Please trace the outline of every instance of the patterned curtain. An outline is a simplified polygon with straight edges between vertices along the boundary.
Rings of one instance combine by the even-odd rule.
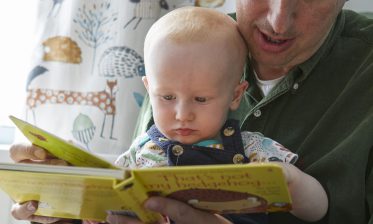
[[[193,5],[218,8],[225,11],[232,9],[234,1],[214,0],[193,1],[189,0],[40,0],[37,26],[35,47],[32,64],[28,76],[26,88],[27,95],[25,119],[61,137],[78,143],[87,149],[96,153],[117,155],[125,151],[131,142],[134,128],[139,110],[143,102],[145,91],[141,79],[145,74],[143,59],[143,41],[148,29],[160,17],[169,11],[182,6]]]

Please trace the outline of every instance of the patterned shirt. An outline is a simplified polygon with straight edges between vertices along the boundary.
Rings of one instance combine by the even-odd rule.
[[[143,168],[169,166],[168,165],[167,157],[164,150],[152,141],[148,133],[144,133],[136,138],[128,151],[119,156],[116,162],[116,165],[124,167],[135,168]],[[245,155],[252,162],[259,162],[280,161],[288,163],[295,163],[298,157],[297,155],[291,152],[279,143],[256,132],[251,132],[245,131],[241,133]],[[216,141],[218,140],[207,140],[194,144],[197,145],[211,147],[217,150],[224,150],[221,144]]]

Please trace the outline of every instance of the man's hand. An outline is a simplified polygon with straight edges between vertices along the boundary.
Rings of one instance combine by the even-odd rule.
[[[165,215],[175,222],[177,224],[191,224],[189,223],[198,224],[204,224],[208,223],[221,224],[226,224],[231,223],[225,219],[221,216],[205,212],[195,209],[184,203],[174,200],[162,197],[152,197],[146,201],[144,205],[145,208]],[[108,215],[107,222],[111,224],[140,224],[143,223],[134,218],[124,216],[114,215]],[[162,224],[167,223],[167,220],[160,220],[159,223]]]
[[[33,215],[36,211],[38,204],[36,201],[29,201],[23,204],[14,204],[12,208],[11,213],[14,218],[18,220],[26,220],[41,223],[54,223],[62,220],[58,218],[40,216]]]
[[[40,164],[59,165],[67,165],[69,164],[65,161],[60,159],[58,159],[50,154],[45,150],[34,145],[20,144],[13,144],[9,150],[10,152],[10,156],[13,161],[19,163],[35,163]]]
[[[16,144],[11,146],[10,150],[10,156],[14,162],[21,163],[34,163],[39,164],[62,165],[68,165],[67,162],[56,158],[52,156],[45,150],[34,145],[20,144]],[[30,201],[22,204],[14,204],[12,207],[11,213],[14,218],[18,220],[26,220],[41,223],[69,223],[62,219],[50,217],[37,216],[33,214],[35,213],[39,202],[34,201]]]

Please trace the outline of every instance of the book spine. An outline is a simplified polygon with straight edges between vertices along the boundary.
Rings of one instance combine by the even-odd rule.
[[[134,212],[139,219],[145,223],[154,223],[162,219],[162,215],[146,210],[143,206],[144,201],[149,198],[147,191],[144,187],[142,183],[133,176],[129,178],[116,185],[115,188],[119,196],[124,202],[123,209],[124,210],[121,214],[132,216],[131,213]]]

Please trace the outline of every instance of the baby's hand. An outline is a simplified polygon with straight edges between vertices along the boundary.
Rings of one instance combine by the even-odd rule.
[[[313,222],[318,220],[322,218],[326,214],[328,207],[328,198],[323,186],[319,183],[317,179],[302,171],[295,166],[291,164],[283,163],[276,163],[282,166],[284,174],[286,178],[290,194],[293,202],[292,209],[291,213],[301,219],[306,221]]]
[[[281,166],[288,185],[290,185],[294,183],[298,178],[301,175],[303,175],[303,172],[293,165],[288,163],[277,162],[273,162]]]

